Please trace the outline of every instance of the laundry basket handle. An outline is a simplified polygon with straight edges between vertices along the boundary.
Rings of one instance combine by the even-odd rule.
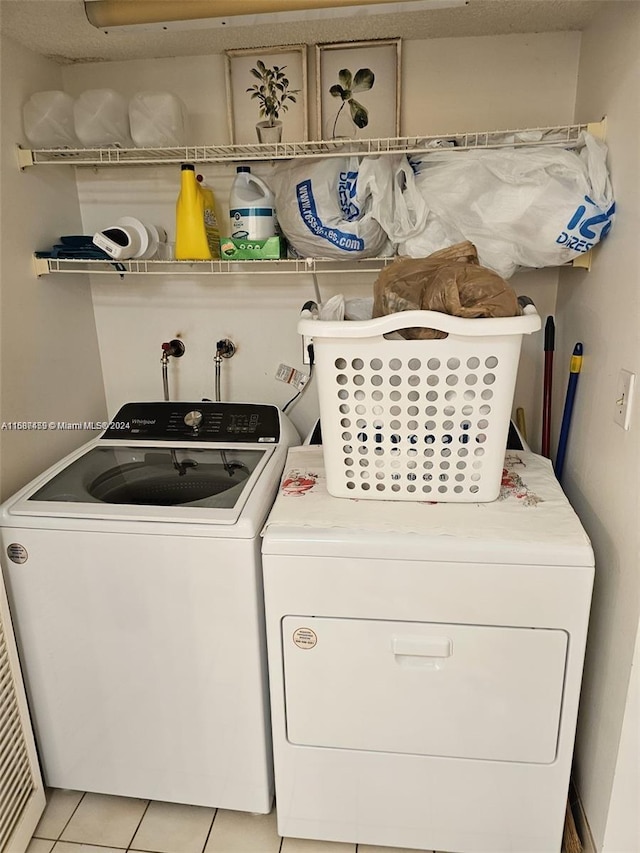
[[[380,336],[404,329],[417,327],[434,329],[463,337],[478,337],[500,335],[514,335],[529,334],[541,329],[541,321],[537,312],[529,310],[524,315],[516,317],[496,318],[462,318],[434,311],[418,310],[398,312],[369,320],[357,321],[340,321],[300,320],[297,329],[299,334],[316,338],[363,338]]]

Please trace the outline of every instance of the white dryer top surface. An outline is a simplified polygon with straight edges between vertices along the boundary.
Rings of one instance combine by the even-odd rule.
[[[588,536],[556,479],[549,460],[528,451],[507,451],[500,494],[497,500],[489,503],[450,503],[379,501],[338,498],[329,495],[326,488],[322,446],[307,445],[290,449],[278,496],[264,527],[263,553],[431,560],[512,563],[524,565],[593,566],[593,554]]]

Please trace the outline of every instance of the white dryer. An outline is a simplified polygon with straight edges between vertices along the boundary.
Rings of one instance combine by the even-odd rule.
[[[268,520],[262,544],[279,833],[286,836],[463,853],[560,853],[594,571],[590,542],[555,479],[549,461],[524,450],[507,452],[500,500],[481,504],[393,503],[332,498],[326,492],[321,448],[307,446],[290,450],[281,489]]]
[[[273,789],[259,533],[274,499],[289,445],[300,443],[292,424],[274,406],[233,403],[166,403],[127,403],[104,433],[34,480],[1,507],[2,562],[45,780],[49,786],[267,813],[272,807]]]

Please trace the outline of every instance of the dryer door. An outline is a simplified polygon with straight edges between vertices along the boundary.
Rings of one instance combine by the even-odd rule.
[[[552,763],[556,754],[568,636],[561,630],[413,622],[288,616],[282,620],[287,735],[292,744],[414,754],[539,763]]]

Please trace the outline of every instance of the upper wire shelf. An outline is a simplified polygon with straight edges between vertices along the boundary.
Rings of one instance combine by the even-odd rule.
[[[123,165],[149,165],[178,164],[183,162],[204,163],[231,163],[241,161],[283,160],[296,158],[385,155],[401,153],[410,154],[424,154],[434,150],[461,151],[482,148],[506,148],[542,145],[576,147],[582,132],[588,130],[597,134],[598,124],[574,124],[560,126],[514,130],[490,131],[375,139],[294,142],[233,145],[208,145],[171,148],[76,148],[31,149],[18,146],[18,160],[21,168],[34,165],[59,164],[98,166]]]

